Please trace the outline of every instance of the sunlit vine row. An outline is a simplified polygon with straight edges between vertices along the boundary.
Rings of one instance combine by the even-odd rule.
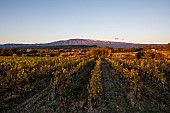
[[[92,106],[93,107],[94,102],[96,99],[97,98],[101,95],[102,91],[102,84],[101,69],[101,59],[98,59],[96,62],[94,69],[91,71],[91,78],[89,79],[88,90],[88,100],[89,108],[90,110]]]
[[[163,90],[166,84],[167,86],[166,76],[165,74],[168,67],[167,66],[167,61],[165,60],[161,60],[157,61],[153,59],[144,59],[136,60],[138,59],[130,60],[126,60],[125,60],[120,59],[116,61],[119,61],[123,66],[124,67],[130,69],[134,69],[138,71],[139,73],[140,78],[149,84],[154,86],[157,85],[161,85],[163,88]],[[160,89],[162,89],[161,87]]]

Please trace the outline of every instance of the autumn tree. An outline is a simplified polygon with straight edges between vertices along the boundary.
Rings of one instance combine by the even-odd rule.
[[[142,58],[143,55],[144,57],[144,53],[141,51],[136,53],[136,57],[138,60]]]
[[[170,43],[168,43],[167,48],[170,54]]]
[[[6,48],[3,48],[1,51],[0,55],[3,56],[7,55],[8,52]]]

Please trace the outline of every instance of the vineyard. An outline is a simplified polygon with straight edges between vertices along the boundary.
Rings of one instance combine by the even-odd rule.
[[[139,53],[135,53],[136,56],[131,57],[128,55],[121,57],[123,55],[114,52],[107,48],[91,48],[82,53],[77,50],[77,53],[69,52],[64,52],[52,57],[48,55],[44,56],[24,56],[26,55],[18,56],[0,56],[0,111],[3,113],[166,113],[170,112],[170,63],[168,58],[139,57]]]

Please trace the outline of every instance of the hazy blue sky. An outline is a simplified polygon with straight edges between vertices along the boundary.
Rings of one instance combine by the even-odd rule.
[[[76,38],[89,38],[94,39],[115,41],[115,38],[120,38],[116,41],[122,41],[142,43],[166,43],[170,42],[170,0],[0,0],[0,43],[39,43],[55,41],[63,39]]]

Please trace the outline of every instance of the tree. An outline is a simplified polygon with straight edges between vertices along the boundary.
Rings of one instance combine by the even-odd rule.
[[[168,43],[167,48],[170,54],[170,43]]]
[[[3,56],[7,55],[8,52],[7,49],[3,48],[1,51],[1,54],[0,55]]]
[[[155,59],[156,54],[153,52],[151,52],[150,55],[152,59]]]
[[[145,54],[141,51],[136,53],[136,57],[139,61],[140,58],[143,58],[141,57]]]
[[[14,49],[12,48],[11,47],[8,51],[8,55],[11,56],[14,54]]]

